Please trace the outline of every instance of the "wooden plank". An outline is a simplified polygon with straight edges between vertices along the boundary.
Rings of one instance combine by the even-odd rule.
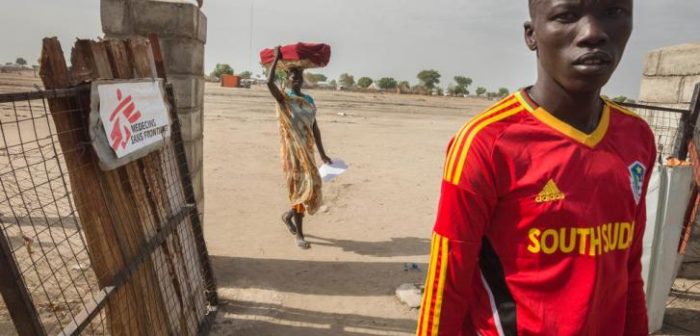
[[[152,33],[153,34],[149,34],[148,39],[149,39],[156,68],[156,72],[158,77],[165,79],[167,78],[166,74],[164,61],[159,39],[156,34]]]
[[[144,159],[128,164],[124,167],[128,176],[128,183],[132,190],[131,195],[140,220],[140,226],[147,240],[156,235],[159,227],[167,222],[168,218],[158,217],[158,211],[155,207],[155,202],[152,198],[160,198],[162,194],[148,192],[146,188],[148,184],[145,174],[144,165]],[[151,265],[158,284],[157,297],[156,302],[164,308],[155,310],[158,320],[164,320],[171,335],[178,327],[178,307],[172,305],[172,297],[177,296],[168,265],[167,257],[162,246],[157,248],[151,258]],[[106,45],[114,74],[119,74],[122,79],[141,78],[142,72],[152,72],[142,68],[147,62],[148,55],[134,54],[130,47],[130,40],[107,40]],[[135,66],[132,62],[139,60],[139,67]],[[154,152],[148,156],[157,156],[159,152]]]
[[[110,39],[105,41],[104,42],[113,78],[118,79],[134,79],[132,66],[130,64],[126,46],[123,40]]]
[[[170,306],[163,299],[174,292],[172,288],[173,284],[169,280],[162,248],[158,248],[145,264],[148,270],[147,279],[149,285],[158,287],[147,293],[153,295],[153,302],[148,303],[152,306],[147,310],[151,320],[156,322],[159,326],[158,330],[168,330],[169,335],[173,333],[174,326]],[[136,210],[139,219],[134,230],[142,229],[136,235],[148,240],[157,234],[157,219],[153,216],[156,210],[151,207],[151,196],[146,191],[146,184],[141,161],[126,164],[122,169],[126,174],[132,202],[128,205]],[[107,40],[106,44],[113,72],[119,79],[129,79],[138,77],[135,73],[129,54],[127,41],[117,40]],[[139,245],[144,243],[139,241]]]
[[[136,257],[140,246],[144,244],[148,238],[147,221],[151,212],[147,207],[148,203],[144,192],[140,192],[143,179],[137,162],[133,162],[123,167],[112,171],[104,172],[107,188],[114,200],[115,216],[119,217],[120,227],[117,229],[122,237],[121,246],[127,260],[131,260]],[[161,286],[153,260],[149,257],[137,270],[130,281],[133,285],[136,302],[139,302],[139,307],[143,317],[141,321],[146,328],[142,331],[146,334],[154,332],[161,333],[169,333],[170,326],[161,292]],[[87,57],[93,61],[92,74],[95,78],[103,78],[110,79],[117,75],[125,79],[133,76],[132,68],[128,63],[128,58],[124,42],[117,40],[90,43],[91,48],[82,50],[85,54],[90,52],[93,58]],[[98,66],[109,63],[110,69]]]
[[[130,233],[133,215],[129,212],[122,211],[119,207],[123,202],[124,197],[120,189],[119,172],[102,172],[95,168],[98,173],[99,183],[105,199],[107,207],[113,220],[113,226],[117,239],[110,247],[120,249],[126,266],[133,257],[133,251],[138,247],[137,242],[133,242]],[[81,64],[80,74],[73,72],[74,82],[88,82],[96,78],[109,79],[113,78],[105,46],[102,42],[97,42],[89,40],[78,40],[72,51],[71,59]],[[149,284],[142,282],[143,275],[138,271],[131,276],[133,280],[126,283],[122,294],[128,302],[108,306],[120,313],[125,310],[129,312],[133,311],[137,317],[120,321],[127,325],[132,335],[143,335],[147,330],[148,326],[147,317],[139,311],[144,307],[144,297],[141,292]],[[83,120],[87,120],[90,110],[90,98],[81,100],[81,108],[84,113]],[[98,160],[95,156],[93,164],[96,168]]]
[[[141,37],[135,37],[127,40],[127,49],[130,63],[134,68],[134,73],[137,78],[158,78],[157,70],[150,42],[148,39]]]
[[[69,179],[75,203],[81,222],[81,227],[85,235],[93,269],[101,289],[112,283],[114,277],[125,265],[124,257],[119,249],[113,247],[118,245],[117,234],[114,229],[114,222],[109,212],[106,199],[102,190],[94,153],[85,147],[89,139],[82,114],[63,112],[75,110],[80,104],[74,98],[48,99],[48,103],[68,169]],[[40,74],[45,87],[49,89],[68,88],[72,82],[60,43],[56,38],[43,39]],[[130,309],[132,305],[127,294],[129,288],[121,288],[108,305],[109,312],[108,321],[112,334],[128,335],[136,331],[130,321],[137,319],[136,309]],[[75,68],[80,71],[85,68]]]
[[[129,195],[134,192],[130,188],[128,181],[128,175],[124,169],[119,169],[114,171],[104,172],[105,192],[111,199],[111,204],[115,209],[112,213],[119,219],[119,224],[116,228],[118,235],[118,242],[126,260],[134,259],[139,248],[146,241],[139,223],[139,216],[133,198]],[[161,330],[166,333],[164,321],[161,313],[162,301],[158,302],[158,297],[153,296],[159,292],[152,266],[146,262],[137,269],[127,284],[131,294],[129,302],[130,307],[139,313],[139,319],[130,323],[137,325],[138,334],[144,335],[154,330]],[[125,61],[125,57],[111,57],[104,42],[88,41],[77,45],[73,59],[84,59],[91,71],[87,80],[96,78],[113,79],[113,74],[111,68],[114,62]],[[118,50],[119,44],[112,44],[112,50]],[[119,55],[124,55],[123,51]]]
[[[187,316],[188,312],[184,308],[182,287],[187,285],[186,278],[181,276],[183,269],[187,266],[173,255],[177,248],[173,245],[174,237],[169,237],[163,245],[163,265],[167,267],[168,274],[171,281],[167,287],[165,296],[170,302],[169,317],[171,321],[171,327],[181,334],[186,330],[191,330],[186,321],[193,319],[196,320],[195,311],[191,312],[192,316]],[[160,151],[153,152],[140,161],[145,182],[149,189],[150,201],[155,218],[156,230],[160,229],[168,220],[170,215],[177,212],[168,211],[167,205],[169,201],[167,192],[168,184],[164,179],[166,175],[161,165],[162,152],[168,151],[172,146],[167,146]],[[134,66],[135,76],[143,78],[157,75],[149,41],[145,38],[135,37],[126,41],[130,64]]]

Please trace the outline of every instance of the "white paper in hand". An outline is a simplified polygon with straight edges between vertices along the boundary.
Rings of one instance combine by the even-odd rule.
[[[332,159],[332,164],[328,165],[329,164],[323,164],[319,169],[319,173],[321,177],[323,182],[328,182],[334,179],[341,174],[345,172],[348,168],[347,164],[343,160],[339,159]]]

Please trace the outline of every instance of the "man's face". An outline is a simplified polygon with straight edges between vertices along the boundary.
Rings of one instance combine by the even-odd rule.
[[[534,0],[531,6],[532,21],[525,24],[525,35],[528,46],[537,52],[540,69],[566,90],[573,92],[588,92],[597,90],[606,84],[619,62],[631,33],[633,24],[633,0]]]

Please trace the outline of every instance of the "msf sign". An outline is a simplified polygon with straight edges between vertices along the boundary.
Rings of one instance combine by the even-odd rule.
[[[170,136],[170,120],[162,89],[161,83],[156,81],[144,81],[142,82],[132,82],[101,84],[97,88],[99,96],[99,113],[109,145],[118,159],[137,152],[142,152],[162,142]]]

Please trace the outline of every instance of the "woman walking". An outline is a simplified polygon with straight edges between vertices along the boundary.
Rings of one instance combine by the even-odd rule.
[[[320,131],[316,121],[316,106],[312,97],[301,92],[303,81],[303,68],[291,68],[288,72],[289,90],[282,90],[275,84],[276,78],[276,68],[281,56],[280,47],[276,47],[274,53],[275,59],[269,69],[268,86],[271,93],[278,103],[277,110],[281,139],[281,156],[283,169],[287,182],[291,209],[282,214],[282,220],[290,232],[296,236],[296,244],[303,249],[308,249],[311,245],[304,239],[303,228],[303,220],[305,213],[314,214],[321,205],[322,197],[321,187],[322,183],[314,158],[314,143],[318,149],[322,160],[330,165],[331,160],[326,154],[322,143]]]

